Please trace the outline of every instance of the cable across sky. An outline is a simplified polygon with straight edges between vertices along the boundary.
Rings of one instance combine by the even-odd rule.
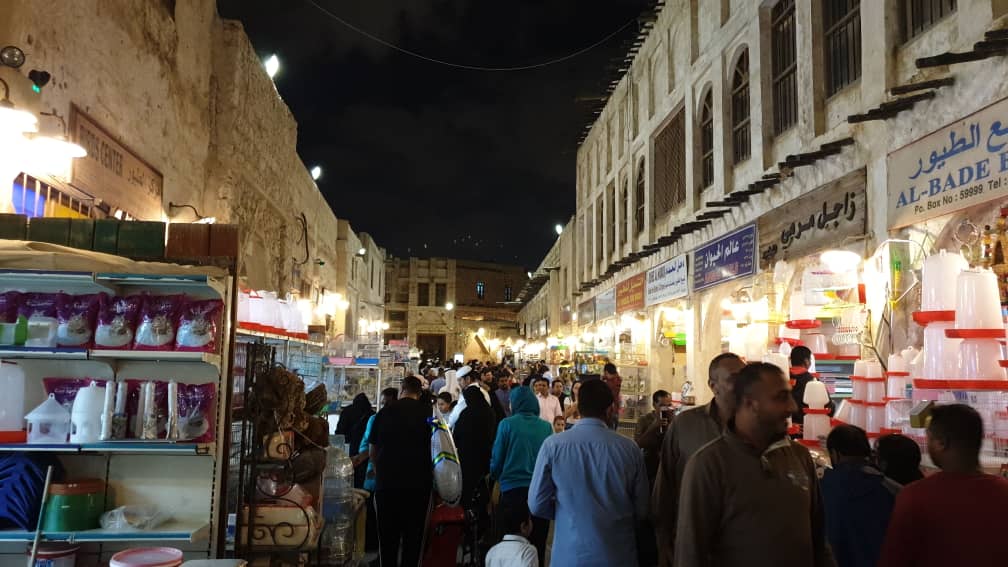
[[[310,4],[323,13],[342,25],[367,38],[384,46],[409,56],[432,63],[460,69],[488,72],[511,72],[537,69],[561,63],[581,55],[605,43],[637,21],[636,17],[632,18],[598,41],[588,46],[561,57],[533,64],[514,66],[499,67],[462,64],[427,56],[398,46],[372,34],[354,25],[322,6],[314,0],[305,0]]]

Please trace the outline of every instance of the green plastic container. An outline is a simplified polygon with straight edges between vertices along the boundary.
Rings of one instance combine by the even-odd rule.
[[[104,511],[105,483],[98,479],[83,479],[51,484],[43,524],[43,531],[72,532],[98,528],[100,516]]]

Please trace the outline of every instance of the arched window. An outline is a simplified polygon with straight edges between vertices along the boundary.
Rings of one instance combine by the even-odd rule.
[[[732,121],[733,163],[737,164],[748,159],[751,154],[749,81],[749,69],[748,50],[744,50],[739,57],[734,69],[732,80],[732,92],[731,96],[732,106]]]
[[[709,89],[703,98],[701,107],[700,118],[701,157],[702,173],[702,187],[705,188],[714,184],[714,139],[713,114],[712,91]]]
[[[797,76],[795,0],[779,0],[773,7],[771,11],[772,82],[773,92],[774,132],[777,136],[792,127],[797,121]]]
[[[627,225],[630,219],[630,213],[629,195],[628,180],[624,179],[620,193],[620,199],[621,203],[618,222],[619,240],[620,248],[626,242],[627,232]]]
[[[634,203],[636,207],[635,224],[635,230],[639,233],[645,229],[645,161],[642,159],[640,160],[637,172]]]

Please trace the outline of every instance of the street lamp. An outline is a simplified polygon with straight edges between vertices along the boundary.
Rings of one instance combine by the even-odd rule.
[[[312,178],[312,179],[317,181],[321,177],[322,173],[322,167],[315,165],[310,171]]]
[[[558,236],[563,234],[563,226],[559,224],[558,223],[555,227],[555,230]]]
[[[447,302],[444,307],[448,311],[450,311],[454,309],[454,304],[451,302]]]
[[[273,79],[278,71],[280,66],[280,63],[278,58],[275,54],[271,54],[264,62],[264,66],[267,73],[270,78]]]

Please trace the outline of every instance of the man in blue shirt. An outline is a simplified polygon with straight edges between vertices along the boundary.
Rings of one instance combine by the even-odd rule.
[[[621,566],[634,567],[638,566],[634,526],[648,515],[649,484],[642,453],[633,441],[610,430],[607,425],[612,412],[614,398],[609,387],[599,379],[582,384],[578,397],[578,408],[582,418],[570,431],[547,438],[538,455],[528,498],[529,507],[533,515],[555,520],[555,530],[551,558],[551,567],[612,567]]]

